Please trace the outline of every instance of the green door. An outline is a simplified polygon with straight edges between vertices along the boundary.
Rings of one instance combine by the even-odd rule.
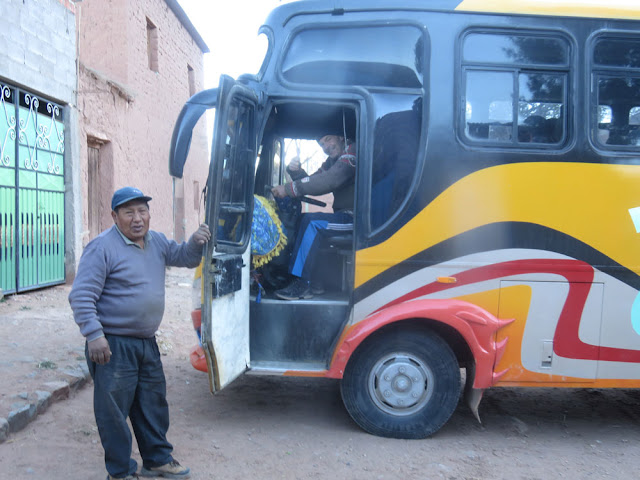
[[[64,129],[62,119],[62,110],[58,105],[21,90],[0,83],[0,287],[7,294],[64,282]]]

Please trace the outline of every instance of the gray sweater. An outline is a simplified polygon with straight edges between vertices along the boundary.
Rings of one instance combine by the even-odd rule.
[[[163,317],[165,290],[165,266],[194,267],[201,261],[202,247],[196,244],[192,238],[179,246],[174,240],[169,240],[161,233],[150,230],[145,238],[145,248],[126,242],[115,225],[91,241],[84,249],[69,298],[75,321],[88,341],[101,337],[103,333],[144,338],[153,337]]]

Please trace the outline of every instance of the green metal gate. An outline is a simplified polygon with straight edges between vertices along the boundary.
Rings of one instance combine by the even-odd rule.
[[[18,292],[64,282],[64,142],[63,111],[60,106],[17,88],[0,83],[0,288],[6,293]]]

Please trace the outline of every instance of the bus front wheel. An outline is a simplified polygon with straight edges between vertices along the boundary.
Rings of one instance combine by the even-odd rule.
[[[345,370],[341,384],[342,399],[349,414],[360,427],[372,434],[385,437],[411,439],[425,438],[439,430],[448,420],[457,406],[460,394],[460,371],[455,355],[447,343],[435,333],[427,330],[403,329],[376,336],[366,341],[355,351]]]

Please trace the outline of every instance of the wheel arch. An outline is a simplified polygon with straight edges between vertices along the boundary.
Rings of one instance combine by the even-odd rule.
[[[383,310],[375,312],[346,331],[338,342],[326,377],[341,379],[347,364],[352,355],[363,342],[373,340],[397,328],[421,328],[435,333],[448,343],[461,367],[467,367],[467,375],[473,375],[473,388],[482,389],[490,387],[504,372],[494,372],[494,368],[504,352],[506,341],[496,342],[496,331],[514,321],[499,319],[489,312],[471,303],[459,300],[439,299],[426,299],[395,305]]]
[[[463,367],[470,362],[473,362],[473,354],[463,336],[452,326],[431,318],[419,317],[412,317],[398,320],[384,324],[364,338],[353,351],[352,354],[366,342],[375,340],[399,329],[403,329],[416,331],[433,332],[443,339],[453,351],[460,366]]]

